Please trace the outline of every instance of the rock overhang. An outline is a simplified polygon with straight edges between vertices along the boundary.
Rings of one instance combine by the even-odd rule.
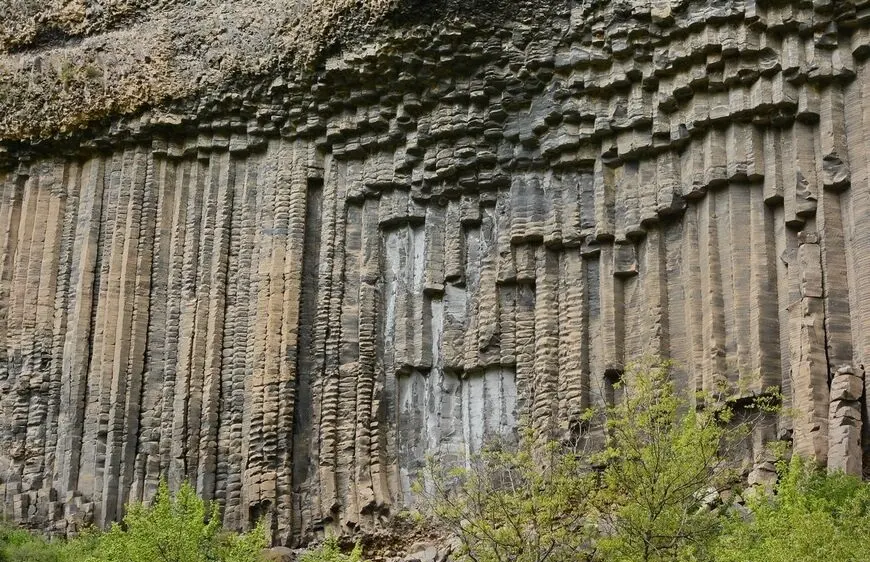
[[[797,450],[831,466],[861,473],[864,452],[862,389],[868,295],[867,184],[868,22],[855,2],[723,2],[711,1],[555,3],[466,20],[446,17],[418,25],[389,25],[302,71],[293,66],[245,78],[203,72],[203,89],[152,103],[112,106],[65,131],[5,137],[0,211],[8,228],[2,232],[0,381],[10,390],[0,402],[10,457],[0,457],[5,502],[16,519],[71,528],[87,517],[103,524],[118,516],[125,500],[148,497],[160,477],[196,480],[198,492],[224,502],[226,525],[237,528],[268,514],[277,541],[294,542],[323,527],[372,529],[413,498],[408,493],[426,454],[436,452],[459,463],[492,436],[509,435],[521,417],[541,432],[571,432],[587,407],[612,399],[608,386],[631,358],[651,353],[675,358],[680,387],[710,389],[724,382],[751,394],[776,385],[802,416],[775,420],[756,437],[759,444],[792,433]],[[119,29],[54,50],[92,49],[113,37],[154,62],[147,36]],[[68,95],[84,94],[75,83],[89,73],[71,70]],[[759,472],[769,468],[763,447],[751,452]],[[62,125],[62,108],[34,115]],[[43,52],[7,54],[33,63]]]

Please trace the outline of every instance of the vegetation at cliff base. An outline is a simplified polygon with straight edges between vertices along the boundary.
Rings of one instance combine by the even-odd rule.
[[[780,479],[774,494],[761,494],[748,499],[751,516],[744,516],[734,513],[723,523],[720,535],[716,538],[712,558],[718,562],[771,562],[816,561],[859,562],[870,560],[870,484],[842,473],[826,474],[795,456],[789,463],[780,463]]]
[[[299,562],[363,562],[361,545],[357,543],[351,552],[346,555],[342,550],[338,538],[334,535],[328,535],[322,544],[310,551],[305,553],[300,557]]]
[[[173,495],[164,481],[159,487],[153,501],[147,504],[135,503],[128,505],[124,519],[104,532],[88,528],[72,540],[48,540],[24,530],[0,525],[0,562],[256,562],[266,560],[262,555],[267,545],[266,530],[261,522],[250,532],[241,534],[222,530],[218,504],[203,501],[187,482]],[[344,553],[337,537],[329,535],[319,546],[301,555],[298,562],[364,562],[359,543],[348,553]]]
[[[870,559],[870,484],[840,473],[828,474],[796,456],[778,463],[779,481],[775,486],[744,488],[747,464],[739,462],[755,427],[777,412],[778,394],[771,390],[739,405],[723,395],[686,396],[675,389],[667,364],[651,364],[626,371],[620,397],[611,406],[587,415],[584,434],[564,441],[543,442],[527,429],[516,446],[494,442],[467,467],[445,467],[433,459],[416,489],[422,500],[422,512],[433,523],[462,541],[456,560],[463,562],[642,562],[661,561],[698,562],[858,561]]]
[[[106,532],[87,530],[75,539],[68,541],[47,541],[21,530],[0,530],[0,562],[256,562],[266,544],[266,534],[261,524],[247,534],[223,532],[217,504],[206,504],[189,484],[183,484],[176,494],[171,494],[166,484],[162,482],[152,503],[148,505],[139,503],[130,504],[122,523],[116,523]]]
[[[589,411],[570,438],[550,441],[531,429],[523,429],[518,443],[495,441],[462,467],[441,465],[433,458],[415,490],[421,501],[421,523],[460,540],[452,556],[454,562],[768,562],[865,562],[870,560],[870,483],[841,473],[829,473],[795,455],[789,457],[783,442],[777,467],[778,480],[755,486],[746,486],[748,444],[756,428],[778,414],[779,396],[771,390],[739,403],[721,394],[684,395],[675,388],[668,364],[651,364],[627,371],[610,407]],[[204,502],[188,484],[173,494],[163,482],[150,504],[129,504],[123,521],[102,532],[88,529],[70,541],[48,541],[24,531],[0,527],[0,562],[254,562],[260,560],[268,539],[262,524],[246,535],[222,531],[218,504]],[[329,534],[319,546],[301,555],[298,562],[365,562],[359,543],[348,553],[339,538]]]

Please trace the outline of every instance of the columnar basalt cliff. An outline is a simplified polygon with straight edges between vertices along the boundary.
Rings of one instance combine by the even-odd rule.
[[[205,9],[195,1],[167,13],[165,3],[112,3],[72,20],[28,20],[3,39],[0,63],[3,143],[0,147],[0,498],[8,517],[63,533],[88,520],[103,525],[121,516],[125,502],[151,498],[161,477],[174,486],[188,479],[204,497],[220,501],[226,526],[239,529],[266,515],[277,543],[303,542],[324,527],[347,531],[375,529],[412,500],[410,487],[429,453],[460,463],[491,437],[511,435],[522,418],[540,432],[565,436],[578,429],[585,408],[612,400],[614,382],[631,359],[651,355],[672,358],[680,388],[713,390],[723,385],[747,397],[777,386],[794,414],[759,427],[749,457],[759,472],[767,468],[764,443],[783,438],[821,464],[859,474],[870,467],[864,363],[870,356],[870,9],[865,0],[578,0],[523,6],[507,1],[463,19],[450,4],[416,17],[413,6],[383,4],[342,45],[287,64],[255,58],[282,52],[280,25],[250,44],[278,2],[245,0],[258,16],[242,26],[243,10],[213,26],[225,41],[216,61],[186,58],[164,27],[147,25],[153,11],[164,23]],[[259,59],[258,73],[239,75],[235,70]],[[236,60],[226,61],[235,43],[249,45]],[[186,42],[215,37],[191,32]]]

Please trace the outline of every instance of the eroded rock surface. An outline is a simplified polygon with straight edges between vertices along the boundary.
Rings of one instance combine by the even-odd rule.
[[[9,517],[65,533],[84,520],[103,525],[121,516],[125,502],[151,498],[162,476],[173,486],[190,479],[202,495],[222,503],[227,527],[244,528],[265,514],[279,544],[299,544],[326,526],[338,531],[374,530],[412,500],[410,487],[430,453],[459,464],[490,438],[510,436],[521,418],[541,432],[565,435],[579,427],[584,409],[613,399],[612,385],[629,360],[648,354],[670,357],[681,388],[714,390],[724,385],[747,396],[780,386],[793,416],[759,426],[751,454],[762,472],[770,467],[765,442],[792,434],[796,450],[834,468],[861,474],[869,446],[863,366],[870,352],[870,13],[862,1],[667,0],[554,4],[547,17],[452,19],[380,31],[377,39],[334,55],[309,75],[278,73],[235,92],[226,82],[211,95],[198,91],[102,124],[89,121],[69,134],[26,141],[10,132],[0,152],[0,495]]]

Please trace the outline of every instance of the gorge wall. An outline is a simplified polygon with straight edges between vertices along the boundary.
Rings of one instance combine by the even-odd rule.
[[[151,498],[160,479],[193,482],[201,495],[221,503],[226,526],[241,529],[265,514],[277,542],[300,543],[324,527],[347,531],[375,529],[412,500],[410,489],[429,453],[460,464],[489,438],[511,435],[522,418],[538,431],[564,436],[578,430],[584,409],[612,401],[613,385],[630,360],[651,355],[672,358],[679,388],[712,390],[724,385],[746,397],[779,386],[792,414],[758,428],[750,459],[765,470],[764,442],[784,438],[822,464],[859,474],[870,467],[864,367],[870,351],[870,8],[865,0],[580,0],[544,3],[532,10],[507,1],[499,13],[407,23],[386,19],[371,36],[326,53],[307,70],[266,69],[261,76],[214,78],[206,91],[186,90],[102,105],[121,79],[159,62],[145,28],[139,46],[110,22],[55,38],[34,31],[30,49],[8,42],[0,64],[7,94],[0,159],[0,496],[7,517],[62,533],[88,521],[103,525],[121,516],[125,502]],[[104,67],[62,66],[97,45]],[[136,53],[113,52],[112,34]],[[185,75],[166,62],[161,80]]]

